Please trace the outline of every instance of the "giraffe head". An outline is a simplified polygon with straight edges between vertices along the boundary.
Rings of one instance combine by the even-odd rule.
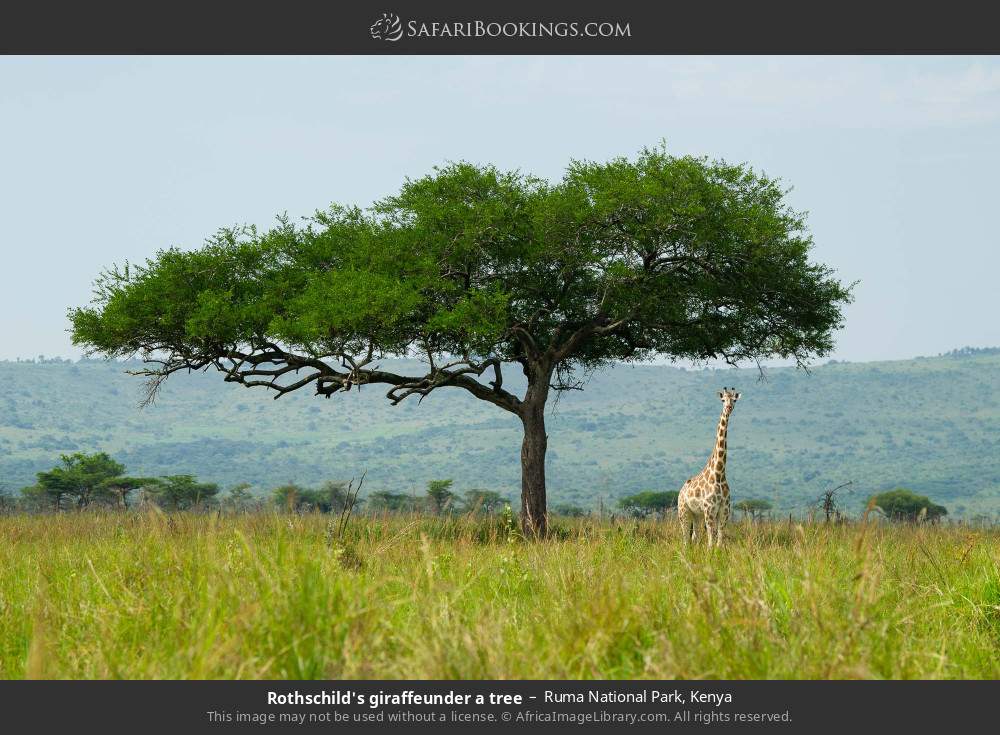
[[[740,398],[741,394],[736,392],[735,388],[725,388],[717,394],[723,403],[723,407],[724,413],[728,416],[732,411],[736,402]]]

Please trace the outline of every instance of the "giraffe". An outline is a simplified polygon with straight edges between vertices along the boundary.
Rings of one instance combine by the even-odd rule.
[[[679,492],[678,501],[678,515],[683,531],[690,542],[697,541],[697,526],[704,522],[708,546],[721,546],[722,533],[730,515],[730,495],[725,473],[726,459],[726,443],[728,419],[740,394],[731,388],[725,388],[717,394],[723,403],[722,413],[719,421],[714,449],[704,469],[685,483]]]

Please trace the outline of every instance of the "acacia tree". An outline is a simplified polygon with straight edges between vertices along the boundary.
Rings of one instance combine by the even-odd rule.
[[[927,497],[916,494],[902,487],[894,490],[875,495],[869,499],[869,504],[873,501],[876,506],[882,509],[886,516],[895,521],[915,522],[924,518],[932,522],[936,522],[949,513],[945,507],[934,503]]]
[[[679,491],[666,491],[660,492],[648,490],[619,499],[619,506],[628,514],[643,518],[655,513],[664,514],[671,508],[676,509]]]
[[[443,480],[433,480],[427,483],[426,498],[429,506],[433,513],[437,514],[441,514],[453,507],[456,500],[456,496],[452,491],[453,480],[449,479]]]
[[[243,511],[248,509],[254,502],[254,497],[249,483],[243,482],[230,487],[223,501],[223,504],[235,511]]]
[[[754,520],[759,520],[773,508],[772,504],[768,501],[764,499],[746,499],[735,504],[735,509],[743,513],[744,518],[748,516]]]
[[[214,483],[199,482],[195,476],[183,474],[162,477],[153,487],[156,500],[164,507],[171,510],[181,510],[199,508],[206,504],[214,502],[215,497],[219,492],[219,486]]]
[[[100,487],[103,491],[113,495],[119,508],[124,509],[128,509],[128,497],[131,492],[143,488],[155,488],[159,486],[159,480],[155,478],[133,477],[127,477],[117,476],[106,480],[101,483]]]
[[[510,502],[502,495],[496,491],[480,489],[470,489],[463,494],[463,503],[465,512],[474,513],[492,514],[500,512]]]
[[[37,473],[37,486],[43,488],[53,499],[57,511],[61,503],[61,498],[67,495],[75,498],[79,509],[86,508],[96,499],[111,492],[109,482],[123,475],[126,467],[103,452],[88,455],[80,452],[61,456],[59,465],[50,470]]]
[[[108,357],[142,357],[150,401],[165,378],[180,371],[215,369],[230,381],[283,394],[309,386],[321,397],[382,383],[392,404],[447,388],[460,389],[517,417],[522,424],[521,469],[522,526],[527,535],[544,535],[546,529],[545,408],[551,393],[582,387],[586,374],[605,365],[654,357],[739,363],[776,355],[802,363],[829,350],[850,292],[827,267],[809,261],[811,241],[802,216],[787,205],[782,184],[745,166],[672,155],[659,148],[604,163],[572,162],[560,181],[550,182],[488,166],[454,163],[403,185],[399,193],[364,209],[334,206],[297,226],[284,217],[268,232],[246,227],[221,230],[199,250],[164,249],[140,266],[111,267],[98,278],[94,304],[70,311],[74,343]],[[424,368],[414,371],[391,370],[380,362],[391,357],[420,357]],[[502,365],[519,367],[527,380],[523,392],[505,388]]]

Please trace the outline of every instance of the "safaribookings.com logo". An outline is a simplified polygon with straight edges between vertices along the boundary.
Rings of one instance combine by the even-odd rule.
[[[553,21],[499,22],[476,20],[471,21],[429,22],[410,20],[404,25],[399,16],[393,13],[384,13],[370,28],[371,37],[376,40],[394,42],[405,36],[411,38],[570,38],[578,37],[593,38],[614,38],[631,37],[630,23],[621,21]]]
[[[387,41],[396,41],[403,36],[403,32],[402,25],[399,16],[391,13],[383,13],[381,18],[370,27],[370,32],[373,39]]]

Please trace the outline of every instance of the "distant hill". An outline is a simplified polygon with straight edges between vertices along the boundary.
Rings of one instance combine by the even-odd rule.
[[[716,392],[723,385],[736,385],[744,394],[730,426],[729,478],[736,498],[768,498],[783,512],[803,513],[822,490],[852,479],[857,489],[844,499],[855,512],[870,493],[902,485],[927,495],[959,516],[1000,513],[1000,349],[962,349],[944,356],[880,363],[828,363],[807,373],[789,368],[769,369],[767,382],[759,382],[756,370],[688,370],[666,366],[620,367],[594,375],[584,391],[562,395],[548,419],[550,500],[592,507],[644,489],[676,489],[704,463],[710,451],[719,408]],[[0,362],[0,485],[16,491],[66,452],[106,450],[125,463],[130,473],[147,475],[187,472],[228,486],[246,480],[262,491],[288,480],[308,484],[357,476],[367,469],[367,488],[421,492],[428,479],[453,478],[457,489],[488,488],[518,497],[520,428],[515,418],[458,390],[438,390],[419,406],[412,400],[392,408],[377,385],[326,400],[304,393],[273,400],[263,391],[225,384],[216,373],[173,376],[152,408],[137,409],[140,379],[126,375],[123,363],[54,361]]]

